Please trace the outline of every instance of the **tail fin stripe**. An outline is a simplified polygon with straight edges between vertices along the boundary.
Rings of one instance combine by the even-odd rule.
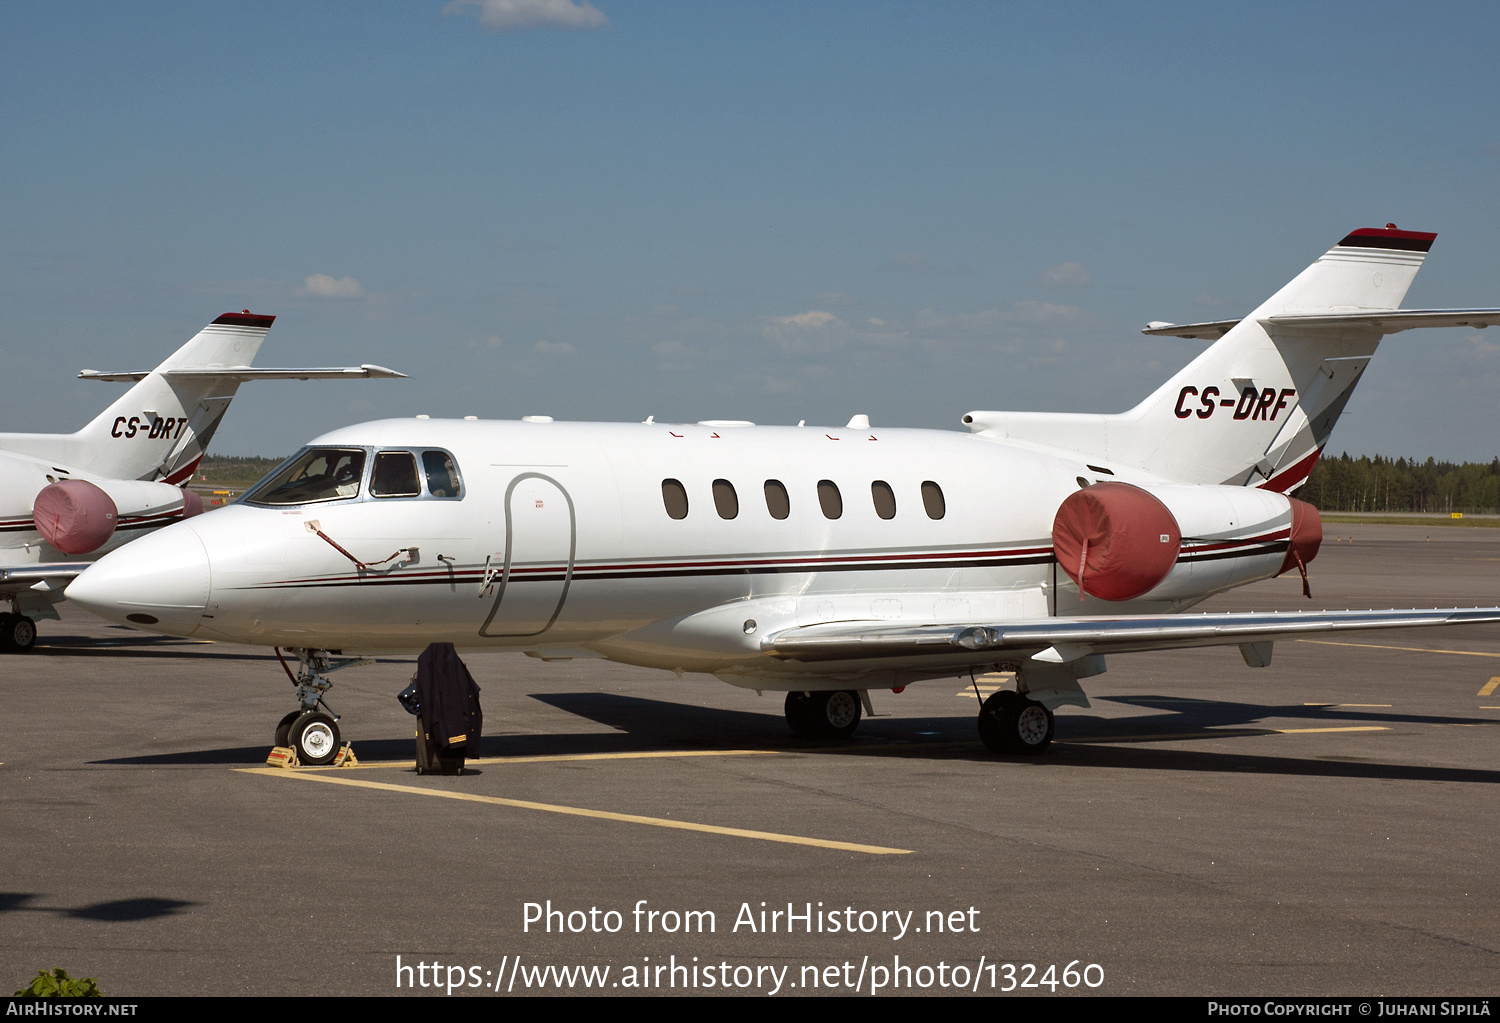
[[[1353,247],[1428,252],[1436,236],[1435,233],[1404,231],[1392,228],[1363,228],[1352,232],[1338,243],[1338,247]]]

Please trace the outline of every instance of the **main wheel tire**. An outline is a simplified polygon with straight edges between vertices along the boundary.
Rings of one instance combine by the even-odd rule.
[[[797,735],[809,738],[847,738],[856,730],[862,715],[862,705],[858,692],[850,690],[835,691],[789,692],[786,699],[785,712],[788,724]]]
[[[289,743],[294,749],[300,762],[309,765],[331,764],[339,750],[341,737],[337,724],[332,715],[321,711],[309,711],[299,714],[289,727],[288,737]]]
[[[1041,755],[1052,740],[1054,729],[1054,715],[1043,705],[1031,699],[1022,699],[1013,704],[1007,717],[1005,736],[1012,753],[1031,756]]]
[[[1051,742],[1054,732],[1055,720],[1053,714],[1042,704],[1012,691],[1004,690],[992,694],[982,705],[978,720],[978,731],[983,744],[993,753],[1034,756],[1042,754]]]
[[[287,714],[281,719],[276,727],[274,735],[274,744],[278,747],[285,747],[289,745],[289,736],[292,724],[305,711],[297,710]]]
[[[848,738],[854,733],[861,719],[863,709],[858,691],[842,690],[821,693],[820,719],[819,723],[824,735],[833,738]]]
[[[819,734],[817,730],[813,704],[811,699],[814,694],[798,691],[787,692],[784,708],[786,720],[793,733],[801,737],[816,738]]]
[[[23,615],[11,613],[0,615],[4,622],[0,626],[0,645],[6,652],[19,653],[29,652],[35,645],[37,635],[35,621]]]
[[[1017,693],[1009,690],[1000,690],[991,694],[982,704],[977,719],[978,732],[982,742],[991,753],[1004,754],[1010,751],[1005,739],[1005,724],[1011,705],[1020,699]]]

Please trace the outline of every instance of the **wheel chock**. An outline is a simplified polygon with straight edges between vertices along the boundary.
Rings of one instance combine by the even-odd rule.
[[[295,750],[290,747],[274,747],[268,756],[266,762],[266,766],[291,769],[300,766]]]
[[[358,761],[352,748],[352,743],[345,742],[336,755],[331,766],[336,767],[358,767]]]

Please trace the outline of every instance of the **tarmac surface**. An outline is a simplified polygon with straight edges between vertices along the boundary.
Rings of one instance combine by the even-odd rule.
[[[0,745],[0,984],[20,988],[42,967],[95,978],[106,995],[446,994],[503,997],[529,993],[873,993],[942,993],[1241,995],[1495,994],[1500,953],[1500,626],[1392,631],[1277,643],[1271,667],[1247,669],[1235,648],[1112,657],[1108,674],[1084,682],[1095,706],[1060,711],[1054,745],[1040,759],[992,757],[975,738],[973,689],[957,678],[873,694],[876,715],[846,744],[802,742],[785,727],[779,695],[587,659],[549,664],[509,653],[465,657],[484,694],[486,755],[461,778],[415,775],[411,719],[393,699],[415,668],[411,657],[337,673],[329,699],[362,764],[358,769],[261,771],[275,723],[295,703],[270,650],[149,637],[68,609],[63,622],[42,622],[35,652],[0,658],[0,692],[8,725]],[[1214,598],[1203,610],[1500,605],[1500,530],[1332,525],[1311,573],[1312,601],[1286,576]]]

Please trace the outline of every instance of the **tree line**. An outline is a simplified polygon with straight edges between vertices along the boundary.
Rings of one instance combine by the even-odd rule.
[[[1323,511],[1366,512],[1424,512],[1486,514],[1500,513],[1500,456],[1487,463],[1462,463],[1377,456],[1351,457],[1347,452],[1337,457],[1320,458],[1306,482],[1294,495]]]

